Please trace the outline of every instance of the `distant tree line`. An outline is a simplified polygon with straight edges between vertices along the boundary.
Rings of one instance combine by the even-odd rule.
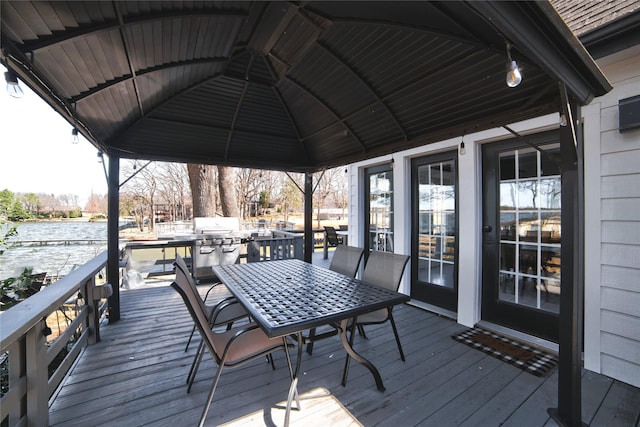
[[[42,193],[14,193],[7,189],[0,191],[0,217],[4,218],[11,221],[19,221],[29,219],[73,218],[81,217],[83,210],[79,203],[79,196],[70,194],[57,195]],[[88,204],[94,206],[92,213],[106,212],[106,196],[92,195]]]
[[[290,212],[301,212],[303,205],[304,174],[300,174],[254,169],[222,168],[209,165],[189,165],[177,163],[153,162],[141,164],[137,161],[128,160],[121,162],[120,215],[134,217],[141,228],[147,222],[152,229],[154,222],[188,220],[195,216],[237,216],[245,221],[250,218],[267,214],[276,215],[288,222]],[[83,211],[95,217],[106,217],[107,207],[107,195],[92,194],[83,208],[79,204],[79,196],[70,194],[57,195],[42,193],[14,193],[6,189],[0,192],[0,217],[13,222],[28,219],[73,218],[81,217]],[[344,168],[337,168],[314,174],[314,208],[318,213],[321,208],[347,208],[347,184]],[[207,208],[199,212],[192,196],[195,183],[200,205]]]
[[[187,220],[195,216],[237,216],[245,221],[252,217],[268,214],[276,215],[288,222],[289,212],[300,212],[303,206],[304,175],[256,169],[224,168],[208,165],[152,162],[142,165],[137,161],[127,161],[121,162],[121,182],[126,182],[120,189],[121,214],[133,216],[141,228],[146,218],[151,229],[156,222],[166,221]],[[347,180],[344,167],[315,174],[314,208],[318,210],[327,207],[347,209]]]

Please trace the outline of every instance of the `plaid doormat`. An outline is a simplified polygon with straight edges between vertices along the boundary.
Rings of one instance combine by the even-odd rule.
[[[472,328],[452,336],[453,339],[469,346],[484,352],[503,361],[511,364],[527,372],[540,377],[546,376],[554,370],[558,362],[557,357],[522,343],[480,328]]]

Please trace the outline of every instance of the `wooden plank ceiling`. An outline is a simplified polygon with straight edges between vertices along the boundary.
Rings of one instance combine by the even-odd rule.
[[[610,90],[608,82],[548,2],[303,2],[184,2],[2,1],[1,6],[2,53],[0,61],[36,91],[99,149],[119,157],[305,171],[340,165],[560,110],[558,82],[564,81],[576,102],[583,103]],[[512,55],[523,68],[524,81],[516,89],[505,86],[506,42],[513,43]]]

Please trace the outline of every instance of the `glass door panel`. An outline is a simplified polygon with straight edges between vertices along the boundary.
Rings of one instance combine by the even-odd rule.
[[[413,243],[414,275],[412,282],[412,297],[433,304],[455,311],[457,307],[457,186],[456,153],[449,153],[445,155],[431,156],[414,160],[412,169],[413,181],[413,201],[414,235]]]
[[[370,168],[366,170],[367,181],[366,182],[367,206],[365,216],[365,222],[368,226],[365,232],[365,242],[370,251],[380,251],[393,252],[393,170],[391,164]]]
[[[500,281],[499,300],[507,302],[522,305],[536,309],[559,313],[560,258],[560,177],[558,168],[545,161],[547,156],[532,147],[500,152],[499,212],[500,224]],[[547,153],[553,154],[559,151],[559,144],[540,147]]]

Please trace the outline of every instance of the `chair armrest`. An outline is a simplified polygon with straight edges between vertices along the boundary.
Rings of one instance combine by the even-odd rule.
[[[210,292],[217,286],[222,284],[222,282],[217,282],[210,286],[210,287],[207,291],[203,300],[206,304],[206,301],[208,297]]]
[[[224,311],[229,309],[233,307],[237,309],[237,305],[241,304],[235,297],[231,296],[220,301],[215,307],[212,311],[209,320],[209,325],[212,327],[219,324],[226,323],[230,323],[234,321],[248,316],[248,312],[240,305],[241,310],[235,315],[229,315],[229,318],[224,321],[218,321],[219,316],[223,316]]]

